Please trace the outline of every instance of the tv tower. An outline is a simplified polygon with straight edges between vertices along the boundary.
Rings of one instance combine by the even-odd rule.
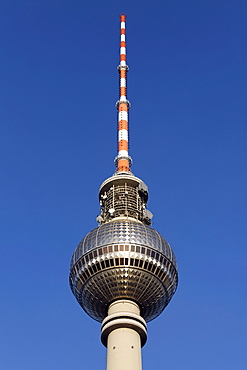
[[[70,269],[70,287],[78,302],[88,315],[101,323],[101,341],[107,348],[107,370],[141,370],[142,366],[141,355],[141,348],[147,341],[147,330],[146,323],[157,317],[169,303],[177,288],[178,274],[176,259],[168,242],[155,230],[151,226],[152,213],[147,209],[148,193],[148,186],[130,171],[132,161],[128,151],[128,113],[130,106],[127,96],[127,78],[128,66],[126,62],[126,15],[120,15],[120,63],[118,67],[120,86],[119,99],[116,104],[118,112],[118,153],[115,159],[116,171],[114,175],[103,182],[99,190],[100,213],[97,218],[98,226],[84,237],[73,254]]]

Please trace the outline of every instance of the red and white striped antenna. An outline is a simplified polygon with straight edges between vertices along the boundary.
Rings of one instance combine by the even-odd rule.
[[[129,69],[126,60],[126,17],[123,13],[120,16],[120,63],[118,67],[119,75],[119,87],[120,85],[119,94],[119,99],[116,104],[118,111],[118,154],[115,160],[115,162],[117,169],[116,173],[125,172],[130,172],[130,167],[132,162],[131,158],[128,153],[128,111],[130,107],[130,103],[127,99],[127,73]]]

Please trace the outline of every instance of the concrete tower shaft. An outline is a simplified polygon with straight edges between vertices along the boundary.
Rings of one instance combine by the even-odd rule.
[[[108,315],[102,323],[101,336],[102,343],[107,347],[107,370],[142,370],[141,353],[141,347],[146,343],[147,335],[145,320],[140,315],[140,311],[138,305],[132,301],[128,300],[120,300],[115,302],[114,302],[109,306]]]

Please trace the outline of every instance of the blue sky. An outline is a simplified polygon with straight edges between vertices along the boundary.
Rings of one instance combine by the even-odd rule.
[[[246,277],[246,181],[246,119],[247,1],[212,0],[188,1],[146,0],[107,1],[57,0],[9,0],[0,2],[0,114],[1,130],[0,141],[1,249],[0,253],[1,289],[0,317],[1,323],[0,345],[1,349],[0,366],[3,370],[105,369],[105,349],[100,342],[100,324],[89,318],[76,302],[69,289],[68,276],[70,258],[79,241],[96,226],[95,218],[98,213],[97,191],[103,180],[113,174],[117,143],[117,114],[114,105],[118,97],[119,13],[127,13],[128,97],[132,105],[130,112],[130,153],[133,159],[133,173],[149,185],[149,208],[154,215],[154,227],[167,239],[173,248],[179,264],[179,287],[170,304],[161,316],[148,325],[148,341],[143,350],[143,370],[159,369],[182,370],[245,370],[247,361],[246,344]]]

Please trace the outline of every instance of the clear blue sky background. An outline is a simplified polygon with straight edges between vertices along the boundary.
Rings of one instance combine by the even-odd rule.
[[[247,366],[246,336],[247,330],[246,258],[246,185],[247,47],[247,2],[243,0],[141,0],[112,1],[64,0],[2,0],[0,4],[0,60],[1,182],[0,321],[0,368],[6,370],[105,369],[105,349],[100,342],[100,324],[89,318],[76,302],[69,289],[68,276],[70,258],[79,241],[96,225],[95,217],[99,211],[97,195],[99,185],[114,172],[113,158],[116,154],[117,114],[114,105],[118,95],[119,13],[127,13],[128,73],[128,97],[132,104],[130,115],[130,153],[134,161],[132,171],[148,184],[150,192],[149,208],[154,214],[154,226],[173,246],[179,265],[179,287],[169,306],[161,316],[148,325],[148,342],[143,350],[144,370],[160,369],[181,370],[245,370]]]

